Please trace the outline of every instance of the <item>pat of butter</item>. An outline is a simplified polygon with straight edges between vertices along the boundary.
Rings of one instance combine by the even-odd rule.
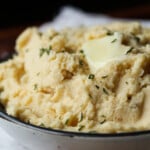
[[[111,60],[113,60],[120,57],[125,55],[126,53],[130,48],[129,46],[125,46],[121,44],[122,40],[122,34],[117,32],[114,33],[114,34],[110,36],[106,36],[102,38],[98,39],[91,40],[87,42],[82,45],[82,49],[83,49],[86,56],[87,60],[89,64],[92,69],[97,69],[99,68],[107,62]]]

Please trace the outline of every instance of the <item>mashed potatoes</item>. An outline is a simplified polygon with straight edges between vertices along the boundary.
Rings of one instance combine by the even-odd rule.
[[[5,107],[8,114],[16,117],[25,122],[44,127],[71,131],[109,133],[124,132],[140,130],[150,130],[150,91],[150,29],[142,27],[139,23],[114,23],[109,25],[92,27],[67,28],[60,31],[56,31],[52,29],[44,33],[40,33],[37,28],[28,28],[17,38],[16,47],[17,54],[14,58],[0,64],[0,101]],[[102,66],[100,62],[96,64],[87,52],[92,51],[92,47],[84,49],[84,44],[93,40],[105,38],[113,35],[116,33],[121,34],[121,46],[116,50],[120,52],[122,48],[127,48],[123,53],[115,58],[114,55],[109,62],[108,60],[110,56],[105,59]],[[99,49],[100,55],[105,53],[105,49]],[[117,38],[110,42],[113,43],[117,42]],[[95,51],[93,47],[93,54]]]

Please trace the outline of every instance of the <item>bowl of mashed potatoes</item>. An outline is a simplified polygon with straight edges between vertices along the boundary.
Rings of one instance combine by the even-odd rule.
[[[59,31],[50,28],[47,32],[41,32],[35,27],[28,28],[20,35],[16,41],[16,53],[13,58],[3,62],[0,65],[0,102],[3,107],[1,114],[0,124],[7,132],[32,149],[40,150],[42,149],[47,150],[51,149],[56,150],[60,149],[65,150],[75,150],[84,149],[89,150],[93,149],[96,150],[101,149],[109,150],[112,148],[118,150],[121,148],[125,150],[137,149],[135,150],[149,149],[150,145],[150,120],[149,116],[150,112],[150,100],[149,96],[150,86],[150,28],[143,27],[140,23],[134,22],[118,22],[110,24],[88,27],[66,28]]]

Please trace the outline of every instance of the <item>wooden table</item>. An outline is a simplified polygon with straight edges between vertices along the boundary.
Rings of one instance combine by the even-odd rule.
[[[6,28],[0,29],[0,60],[2,60],[9,56],[9,54],[11,54],[13,52],[15,44],[15,40],[20,33],[28,26],[37,25],[37,26],[43,23],[43,21],[41,21],[37,20],[36,23],[28,23],[25,25],[17,25],[12,27],[8,27]],[[145,18],[150,20],[150,5],[144,5],[140,6],[137,6],[129,9],[123,10],[118,10],[111,12],[107,12],[106,15],[113,16],[111,17],[127,18],[138,18],[145,19]],[[48,19],[47,21],[49,21]]]

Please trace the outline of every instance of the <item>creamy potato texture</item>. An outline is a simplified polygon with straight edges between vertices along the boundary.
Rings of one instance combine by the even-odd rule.
[[[16,42],[16,48],[17,54],[11,59],[0,64],[0,101],[5,107],[7,113],[25,122],[44,127],[63,130],[73,131],[106,133],[127,132],[141,130],[150,130],[150,93],[149,95],[150,87],[150,29],[143,27],[137,22],[127,23],[114,23],[103,26],[88,27],[68,28],[58,31],[51,29],[44,33],[40,33],[37,28],[28,28],[19,36]]]

